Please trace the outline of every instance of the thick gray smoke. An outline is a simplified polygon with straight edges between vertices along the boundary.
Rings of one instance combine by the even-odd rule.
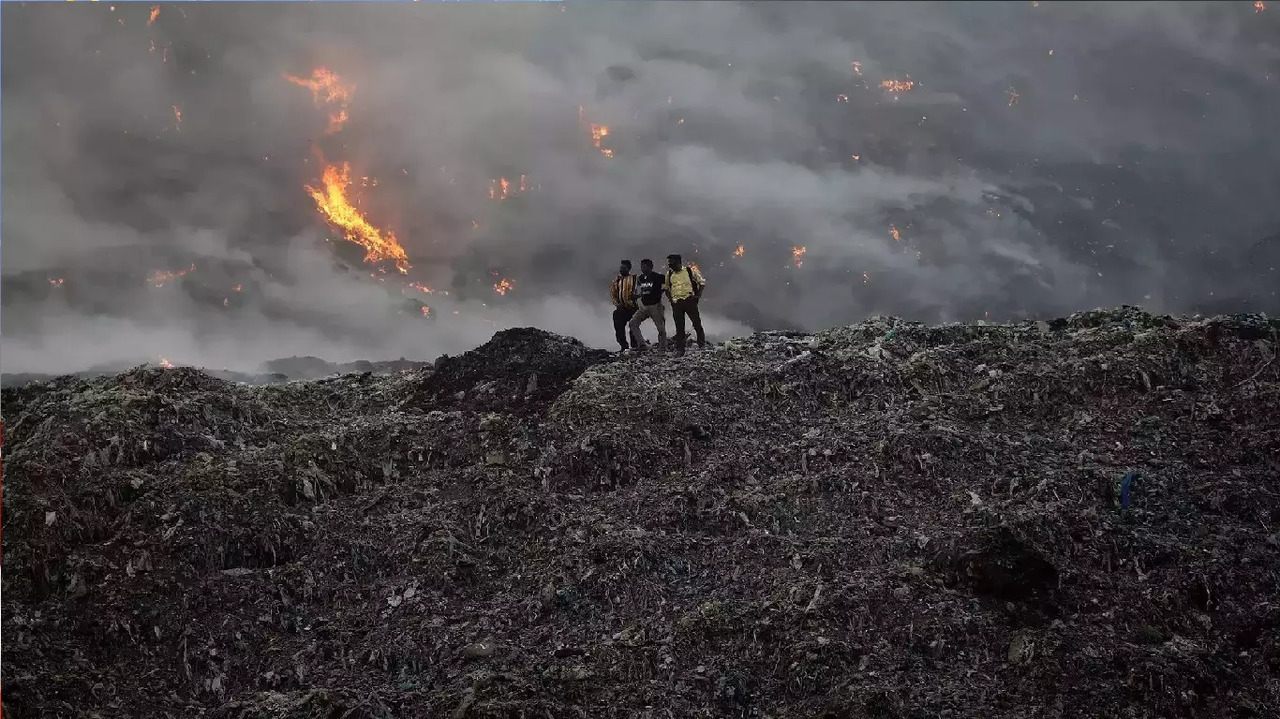
[[[618,260],[684,253],[710,280],[704,310],[713,333],[782,326],[815,328],[888,312],[933,321],[1059,314],[1093,306],[1133,303],[1164,311],[1275,310],[1280,303],[1280,12],[1249,3],[1002,3],[191,4],[163,5],[152,23],[143,4],[3,5],[3,363],[5,371],[72,371],[104,362],[171,361],[246,369],[269,357],[310,353],[334,360],[436,355],[472,347],[502,326],[534,325],[611,346],[606,288]],[[406,277],[380,273],[321,218],[303,186],[319,181],[320,159],[351,163],[352,194],[371,223],[396,231],[413,266]],[[308,77],[321,65],[352,87],[346,125],[328,134],[329,112],[284,75]],[[431,304],[434,321],[422,319],[407,297]],[[410,280],[437,290],[429,296],[405,286]],[[596,146],[591,125],[609,127]]]

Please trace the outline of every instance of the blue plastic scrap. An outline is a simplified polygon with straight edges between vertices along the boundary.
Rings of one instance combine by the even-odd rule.
[[[1124,475],[1121,483],[1120,492],[1120,505],[1122,509],[1128,508],[1131,500],[1131,491],[1133,483],[1140,475],[1137,472],[1131,471]]]

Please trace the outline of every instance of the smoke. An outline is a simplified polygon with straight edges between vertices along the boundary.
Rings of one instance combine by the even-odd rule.
[[[1280,255],[1280,136],[1280,9],[1259,11],[1252,3],[1046,3],[690,3],[334,5],[330,4],[164,4],[151,24],[147,6],[4,4],[3,12],[3,361],[6,371],[69,371],[100,364],[157,360],[246,369],[278,355],[311,354],[337,361],[459,352],[506,326],[532,325],[612,346],[606,286],[618,260],[682,253],[706,274],[705,322],[716,335],[780,326],[812,329],[883,313],[937,321],[1061,314],[1093,306],[1132,303],[1170,312],[1276,310]],[[322,161],[350,163],[358,206],[373,224],[396,232],[413,266],[406,277],[362,262],[363,252],[325,224],[303,186],[317,184]],[[346,124],[329,134],[328,110],[284,75],[305,76],[326,66],[352,88]],[[152,275],[196,267],[157,288]],[[428,321],[406,299],[430,304]]]

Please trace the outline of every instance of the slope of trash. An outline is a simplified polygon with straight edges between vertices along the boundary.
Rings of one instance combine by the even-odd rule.
[[[1023,324],[926,326],[883,317],[814,334],[759,333],[680,358],[651,355],[613,360],[568,339],[530,329],[508,331],[469,354],[386,376],[359,374],[272,386],[235,384],[189,369],[138,369],[104,379],[66,378],[4,390],[3,709],[7,716],[452,717],[1270,717],[1280,705],[1280,323],[1259,315],[1171,319],[1124,307]]]

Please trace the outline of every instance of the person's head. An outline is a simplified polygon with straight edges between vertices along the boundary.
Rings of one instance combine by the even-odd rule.
[[[673,270],[681,269],[682,259],[680,254],[671,254],[667,256],[669,268]]]
[[[642,259],[640,265],[642,272],[648,273],[653,271],[654,264],[651,259]]]
[[[630,273],[632,265],[630,260],[623,259],[625,260],[621,260],[619,267],[619,275],[626,275]]]

